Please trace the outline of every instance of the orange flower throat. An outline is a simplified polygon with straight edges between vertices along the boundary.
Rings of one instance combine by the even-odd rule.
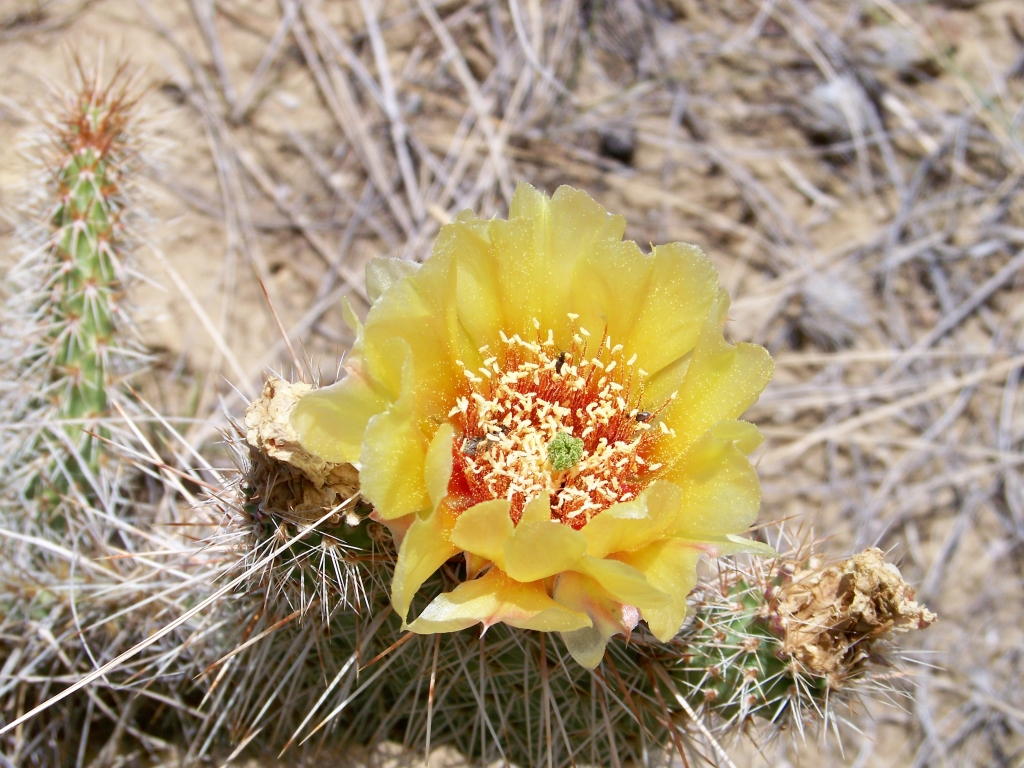
[[[453,469],[448,488],[449,503],[457,513],[486,500],[508,499],[513,522],[517,525],[528,502],[547,493],[553,518],[578,530],[608,506],[635,498],[654,477],[662,465],[647,461],[659,436],[673,431],[657,418],[664,405],[651,413],[640,409],[646,372],[635,367],[636,355],[626,359],[621,345],[615,345],[605,332],[594,356],[588,357],[589,334],[585,328],[575,329],[576,315],[570,314],[572,342],[569,351],[556,348],[551,330],[543,340],[538,321],[536,342],[500,333],[505,349],[494,355],[487,346],[480,348],[484,364],[473,372],[459,361],[467,381],[465,393],[447,415],[457,432],[453,448]],[[568,469],[555,469],[550,458],[549,449],[559,434],[582,441],[582,456]]]

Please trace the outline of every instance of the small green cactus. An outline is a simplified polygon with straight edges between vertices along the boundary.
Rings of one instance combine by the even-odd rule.
[[[118,115],[107,106],[83,105],[80,121],[70,126],[65,138],[68,157],[58,179],[61,200],[52,220],[56,230],[53,242],[54,255],[63,263],[54,285],[52,307],[54,325],[51,336],[56,346],[52,376],[67,381],[66,395],[60,401],[60,414],[69,419],[101,417],[108,411],[107,387],[109,372],[105,350],[112,341],[114,329],[114,311],[121,289],[115,258],[116,230],[119,208],[115,195],[117,187],[116,140],[120,130]]]
[[[101,436],[108,436],[102,421],[111,414],[111,390],[117,380],[138,367],[139,352],[127,331],[128,322],[121,308],[130,249],[123,220],[128,204],[127,175],[135,156],[135,103],[122,69],[104,86],[99,75],[89,76],[79,68],[80,86],[68,92],[56,116],[51,118],[38,152],[44,175],[35,206],[41,221],[25,231],[29,254],[9,275],[11,297],[4,309],[4,325],[12,332],[2,358],[14,382],[4,409],[21,420],[43,425],[35,440],[22,440],[12,461],[34,476],[23,484],[30,496],[63,494],[71,481],[91,495],[86,478],[95,476],[101,466]],[[46,436],[45,429],[61,424],[68,440]],[[65,446],[46,462],[35,460],[42,454],[54,454],[54,444]]]
[[[684,685],[695,706],[702,705],[726,720],[737,719],[742,722],[754,714],[772,720],[787,703],[800,672],[786,662],[781,639],[769,628],[768,605],[763,588],[740,579],[731,585],[726,593],[702,603],[687,635],[686,650],[679,664],[672,670],[673,676]],[[809,677],[800,690],[811,698],[824,702],[825,682],[823,678]]]
[[[54,180],[59,201],[50,223],[54,229],[51,247],[56,268],[50,295],[42,309],[50,315],[49,341],[52,349],[51,382],[59,386],[54,388],[60,418],[93,421],[109,414],[108,388],[113,380],[118,339],[115,333],[119,306],[123,293],[123,229],[121,218],[125,203],[121,181],[123,167],[128,157],[127,129],[133,106],[123,89],[114,91],[110,85],[103,89],[92,87],[81,92],[66,116],[57,142],[64,155]],[[95,472],[99,449],[94,438],[85,438],[82,457]]]

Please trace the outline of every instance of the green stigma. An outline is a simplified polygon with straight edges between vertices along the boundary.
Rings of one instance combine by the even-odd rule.
[[[558,432],[548,447],[548,459],[556,471],[564,471],[573,467],[582,459],[584,447],[583,440],[572,436],[565,432]]]

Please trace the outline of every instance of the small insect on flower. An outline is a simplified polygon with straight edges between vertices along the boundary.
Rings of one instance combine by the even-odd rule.
[[[740,536],[757,517],[760,495],[756,474],[745,456],[762,441],[756,426],[736,419],[755,401],[772,374],[772,360],[759,345],[726,343],[722,331],[730,303],[709,260],[698,248],[680,243],[658,246],[647,256],[632,242],[622,240],[625,223],[580,191],[563,186],[551,198],[522,183],[512,198],[508,220],[480,220],[465,212],[441,229],[431,257],[420,267],[378,258],[367,266],[367,292],[375,298],[364,325],[345,310],[359,342],[347,359],[345,379],[302,397],[291,416],[302,447],[328,461],[358,464],[361,493],[400,542],[392,583],[391,602],[409,630],[419,633],[451,632],[482,623],[560,632],[572,657],[587,668],[599,665],[610,637],[631,632],[642,618],[654,636],[667,642],[680,630],[700,553],[773,552]],[[414,619],[409,616],[414,596],[428,578],[455,555],[466,558],[468,579],[434,598]]]
[[[491,441],[485,436],[479,437],[464,438],[462,445],[462,454],[470,457],[475,456],[487,449]]]

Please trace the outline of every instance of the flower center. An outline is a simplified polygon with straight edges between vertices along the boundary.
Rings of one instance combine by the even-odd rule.
[[[653,411],[642,411],[644,370],[635,367],[636,355],[626,359],[622,348],[605,333],[594,354],[587,356],[592,335],[584,328],[575,329],[576,315],[571,314],[572,340],[569,350],[558,350],[550,330],[543,341],[536,319],[537,341],[501,334],[504,349],[495,354],[486,346],[480,349],[484,364],[474,372],[459,361],[467,380],[467,390],[447,416],[457,430],[448,498],[457,512],[491,499],[508,499],[513,522],[518,524],[527,502],[547,494],[551,504],[552,518],[578,529],[610,505],[637,497],[662,465],[646,461],[660,434],[672,432],[665,423],[657,418],[664,405]]]

